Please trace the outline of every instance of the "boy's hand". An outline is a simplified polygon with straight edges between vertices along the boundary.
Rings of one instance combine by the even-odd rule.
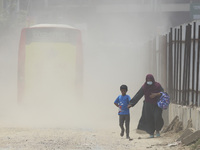
[[[129,108],[133,106],[129,104],[127,107]]]
[[[113,103],[118,107],[120,106],[116,103]]]

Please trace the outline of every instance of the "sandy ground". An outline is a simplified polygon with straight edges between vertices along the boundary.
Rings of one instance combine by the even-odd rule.
[[[177,134],[170,134],[172,133],[163,134],[158,138],[148,139],[148,134],[140,134],[133,130],[131,131],[131,135],[132,141],[127,140],[125,137],[119,137],[119,129],[95,129],[67,128],[68,129],[62,128],[10,128],[0,127],[0,150],[124,150],[122,149],[131,150],[142,150],[146,149],[159,150],[188,150],[190,147],[185,147],[181,144],[174,146],[170,146],[168,145],[174,143],[175,139],[177,138]]]

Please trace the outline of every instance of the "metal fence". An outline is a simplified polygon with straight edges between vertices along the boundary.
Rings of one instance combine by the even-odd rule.
[[[152,59],[151,64],[156,64],[156,66],[152,68],[152,72],[155,72],[158,80],[160,80],[164,87],[170,95],[172,103],[189,106],[193,106],[200,107],[200,74],[199,70],[200,64],[199,58],[200,60],[200,21],[196,21],[191,23],[182,25],[178,27],[171,28],[169,33],[163,36],[158,36],[160,37],[154,39],[151,43]]]

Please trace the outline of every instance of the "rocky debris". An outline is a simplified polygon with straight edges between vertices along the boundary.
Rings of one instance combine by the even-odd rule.
[[[185,129],[185,131],[183,133],[176,141],[181,141],[182,140],[188,136],[194,133],[195,131],[195,129],[191,128],[187,128],[189,129]]]
[[[175,141],[180,142],[184,145],[189,145],[196,142],[199,138],[200,140],[200,130],[196,131],[194,130],[196,129],[192,128],[193,124],[192,126],[192,121],[191,119],[189,120],[188,121],[187,127],[182,134],[182,135]],[[175,120],[174,122],[176,122]],[[177,125],[178,127],[178,124]]]
[[[177,120],[177,123],[176,121],[173,127],[173,131],[176,133],[177,133],[182,130],[183,130],[183,123],[181,121]]]
[[[189,145],[195,142],[199,139],[200,139],[200,130],[196,131],[193,133],[187,136],[180,141],[185,145]]]
[[[176,146],[182,143],[181,142],[181,141],[178,141],[171,143],[166,146],[170,147]]]
[[[177,133],[178,132],[182,130],[183,130],[183,124],[180,120],[179,122],[179,118],[180,117],[176,116],[169,125],[162,130],[163,133],[165,133],[169,131],[173,131],[172,130]]]
[[[193,119],[189,119],[188,122],[187,127],[185,128],[189,129],[187,128],[192,128],[193,127],[192,120]]]

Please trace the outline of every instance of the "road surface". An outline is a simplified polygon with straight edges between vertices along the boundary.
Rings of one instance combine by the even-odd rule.
[[[122,149],[131,150],[143,150],[147,149],[152,150],[188,150],[190,147],[185,147],[180,144],[176,145],[174,142],[177,137],[177,134],[168,133],[166,134],[161,134],[161,137],[157,138],[149,139],[147,134],[142,134],[136,133],[136,130],[132,130],[130,135],[134,140],[130,141],[124,137],[119,137],[119,129],[116,128],[112,129],[92,129],[70,128],[16,128],[0,127],[0,150],[124,150]],[[174,144],[176,146],[171,146]]]

